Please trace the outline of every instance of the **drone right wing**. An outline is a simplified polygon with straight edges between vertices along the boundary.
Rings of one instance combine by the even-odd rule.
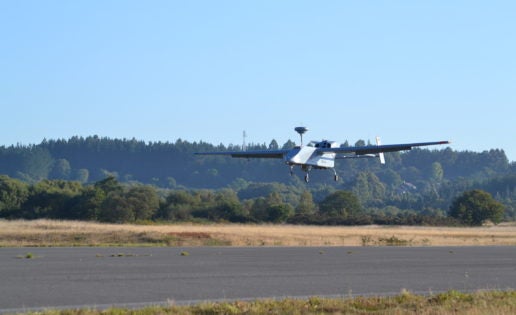
[[[374,145],[355,147],[328,148],[322,148],[317,150],[320,152],[347,153],[354,153],[358,155],[374,154],[386,152],[392,152],[410,150],[414,147],[436,145],[449,144],[449,141],[438,141],[436,142],[407,143],[406,144]]]

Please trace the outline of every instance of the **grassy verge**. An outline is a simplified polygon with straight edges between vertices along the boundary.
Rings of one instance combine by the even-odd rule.
[[[472,315],[481,314],[516,314],[516,291],[498,291],[467,293],[455,291],[448,292],[427,296],[415,295],[408,292],[403,292],[397,296],[389,297],[364,297],[333,299],[313,297],[305,300],[295,299],[243,301],[211,303],[205,303],[189,306],[157,306],[138,309],[131,309],[113,308],[105,310],[82,309],[72,310],[48,310],[31,314],[50,315],[64,314],[69,315],[110,315],[133,314],[143,315],[160,314],[178,314],[182,315],[199,314],[423,314],[468,314]]]
[[[12,221],[0,220],[0,247],[47,246],[459,246],[516,245],[516,225],[503,225],[486,227],[464,228],[430,227],[403,227],[365,226],[352,227],[332,226],[258,225],[226,224],[208,224],[204,225],[186,224],[154,225],[123,225],[70,221],[37,220],[33,221]]]

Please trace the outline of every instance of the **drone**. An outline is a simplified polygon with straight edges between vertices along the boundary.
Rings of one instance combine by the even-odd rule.
[[[305,127],[295,127],[295,131],[300,135],[301,140],[300,145],[290,149],[262,150],[223,151],[207,152],[196,152],[195,155],[223,155],[230,156],[234,158],[272,158],[283,159],[286,164],[290,167],[290,174],[293,175],[294,166],[299,166],[305,173],[304,179],[308,184],[310,172],[314,169],[329,169],[333,170],[334,176],[334,180],[338,181],[339,177],[335,169],[335,160],[341,159],[370,158],[378,158],[381,164],[385,164],[385,160],[384,153],[410,150],[415,147],[449,144],[451,141],[445,141],[425,142],[382,145],[379,137],[376,137],[376,145],[356,146],[342,146],[339,142],[325,140],[319,141],[310,141],[307,145],[303,145],[303,136],[309,129]]]

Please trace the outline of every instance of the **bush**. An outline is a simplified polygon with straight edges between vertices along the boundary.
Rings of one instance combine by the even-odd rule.
[[[485,221],[489,220],[496,224],[502,220],[504,212],[504,206],[493,198],[490,194],[484,191],[476,189],[476,190],[467,191],[455,199],[450,207],[449,216],[457,219],[464,224],[474,226],[481,226]]]

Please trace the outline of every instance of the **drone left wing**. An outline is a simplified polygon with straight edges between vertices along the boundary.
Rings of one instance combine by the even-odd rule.
[[[284,157],[290,150],[254,150],[250,151],[226,151],[206,152],[202,152],[194,153],[197,155],[228,155],[235,158],[276,158],[280,159]]]

